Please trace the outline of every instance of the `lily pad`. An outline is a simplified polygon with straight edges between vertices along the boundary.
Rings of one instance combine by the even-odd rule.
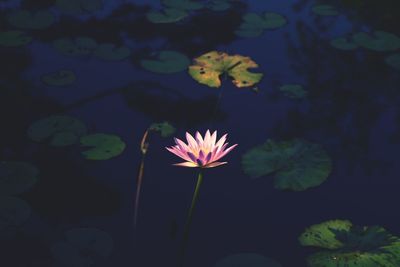
[[[123,46],[121,47],[117,47],[113,44],[99,44],[97,48],[94,53],[95,56],[101,59],[109,61],[114,61],[123,60],[131,56],[131,50],[127,47]]]
[[[187,17],[188,13],[184,10],[173,8],[166,8],[161,11],[152,11],[147,13],[146,16],[149,21],[153,23],[173,23],[181,20]]]
[[[268,30],[277,29],[288,23],[285,17],[279,14],[270,12],[266,12],[262,15],[255,13],[248,13],[243,16],[243,22],[235,33],[237,35],[241,37],[256,37],[262,34],[264,30]]]
[[[56,0],[56,4],[59,9],[65,13],[73,15],[81,15],[87,13],[92,13],[102,9],[103,7],[103,1],[101,0]]]
[[[312,8],[313,13],[317,15],[324,16],[335,16],[339,15],[339,13],[335,7],[330,5],[318,4],[319,5],[314,5]]]
[[[46,74],[41,77],[42,82],[47,85],[50,86],[67,86],[73,83],[76,79],[75,73],[69,70],[60,70],[55,72]]]
[[[330,45],[334,47],[341,50],[354,50],[359,47],[358,44],[355,43],[351,41],[344,37],[339,37],[332,40],[331,39]]]
[[[276,261],[258,254],[252,253],[240,253],[242,254],[237,254],[231,255],[220,260],[215,264],[215,267],[282,267],[282,265],[277,262]]]
[[[267,142],[248,151],[242,158],[242,165],[245,173],[253,178],[257,178],[268,175],[274,174],[275,178],[275,187],[279,189],[288,189],[296,191],[302,191],[309,188],[317,186],[327,179],[332,169],[332,163],[330,158],[320,145],[311,143],[307,141],[298,139],[288,141],[276,142],[272,140],[267,140]]]
[[[171,124],[167,122],[162,122],[164,123],[153,123],[150,127],[149,129],[155,131],[160,132],[161,136],[165,138],[166,137],[172,136],[175,132],[176,130]]]
[[[53,46],[61,53],[70,56],[80,56],[89,55],[96,51],[98,45],[97,43],[94,39],[86,37],[79,37],[73,40],[65,38],[63,39],[59,39],[53,42]]]
[[[52,25],[55,19],[54,15],[50,11],[46,10],[39,11],[33,12],[26,10],[20,10],[13,12],[7,16],[7,21],[15,27],[25,29],[45,29]]]
[[[4,32],[0,32],[0,45],[3,46],[10,47],[14,47],[23,46],[28,44],[32,41],[32,37],[28,36],[25,32],[19,31],[6,31]]]
[[[386,56],[385,62],[390,66],[398,70],[400,70],[400,54],[394,54],[392,55],[391,55],[387,57]]]
[[[360,32],[353,35],[353,41],[360,46],[374,51],[392,51],[396,50],[400,48],[400,38],[394,34],[382,31],[376,31],[371,35],[364,32]]]
[[[79,140],[79,137],[85,134],[87,130],[85,125],[80,121],[72,117],[66,116],[61,116],[55,115],[40,120],[33,123],[30,127],[28,131],[28,135],[31,140],[38,142],[42,142],[49,141],[50,145],[58,147],[62,147],[74,144]]]
[[[82,267],[91,266],[95,263],[105,259],[110,255],[113,247],[113,240],[109,234],[100,230],[92,228],[78,228],[66,232],[66,241],[57,242],[51,246],[51,251],[56,262],[66,267]]]
[[[95,160],[107,160],[111,158],[115,157],[121,154],[124,150],[126,146],[124,142],[120,138],[119,136],[99,133],[97,134],[88,135],[81,137],[80,141],[82,146],[91,147],[90,149],[83,152],[82,153],[86,159]]]
[[[228,10],[231,6],[231,4],[229,0],[214,0],[210,2],[209,2],[207,6],[207,8],[208,8],[213,11],[223,11]]]
[[[23,193],[31,189],[33,185],[37,182],[38,169],[33,165],[29,163],[25,162],[13,162],[0,162],[0,195],[14,195]]]
[[[11,231],[20,226],[28,220],[31,214],[31,210],[29,206],[25,201],[18,198],[5,196],[0,196],[0,232],[3,236],[7,231]]]
[[[227,75],[233,78],[233,82],[236,87],[250,87],[262,80],[263,74],[250,72],[249,69],[255,68],[259,65],[250,58],[239,55],[233,55],[231,56],[223,52],[212,51],[194,59],[194,64],[189,67],[189,74],[197,81],[202,84],[212,87],[221,87],[220,75]]]
[[[177,9],[186,10],[196,10],[200,9],[204,7],[204,4],[197,2],[189,0],[163,0],[162,3],[164,5],[168,7]]]
[[[176,51],[169,51],[168,50],[157,53],[155,59],[146,59],[141,61],[141,66],[145,69],[152,72],[159,73],[163,73],[167,74],[180,72],[186,69],[190,64],[190,60],[184,55]]]
[[[315,253],[308,258],[308,266],[315,267],[395,267],[400,265],[400,239],[392,235],[383,228],[378,226],[366,227],[354,226],[348,221],[335,220],[326,222],[312,226],[299,238],[303,245],[308,246],[321,247],[324,251]]]
[[[307,92],[303,87],[302,85],[298,84],[287,84],[280,87],[279,90],[285,94],[285,96],[289,97],[290,98],[299,99],[303,98],[307,96]]]

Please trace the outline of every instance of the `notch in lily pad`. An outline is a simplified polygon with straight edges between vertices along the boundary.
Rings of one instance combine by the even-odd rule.
[[[385,229],[379,226],[354,226],[349,220],[332,220],[311,226],[304,231],[299,238],[300,243],[304,246],[309,246],[322,249],[322,251],[317,252],[308,257],[308,266],[313,267],[330,267],[335,266],[358,267],[395,267],[400,266],[400,238],[391,234]]]
[[[88,135],[81,137],[80,142],[82,147],[87,147],[89,148],[81,153],[86,159],[93,160],[107,160],[115,157],[121,154],[125,150],[126,145],[119,136],[101,133],[94,134]]]
[[[157,73],[166,74],[175,73],[183,71],[190,65],[190,60],[183,54],[179,52],[170,50],[166,50],[155,53],[153,59],[144,59],[140,61],[141,66],[145,69],[149,71]]]
[[[218,261],[215,265],[215,267],[282,267],[282,265],[276,261],[259,254],[253,253],[238,253],[240,254],[236,254],[230,255]]]
[[[332,171],[332,162],[330,157],[321,146],[301,139],[295,139],[288,141],[277,142],[269,139],[264,144],[254,147],[243,155],[242,160],[242,166],[245,173],[253,178],[258,178],[269,175],[274,175],[275,179],[275,188],[285,190],[301,191],[318,186],[324,182]]]
[[[239,55],[228,55],[227,53],[215,51],[212,51],[194,59],[193,65],[189,66],[189,73],[194,79],[200,83],[208,86],[217,88],[221,86],[221,81],[220,76],[230,76],[234,85],[239,88],[246,87],[250,87],[258,83],[262,79],[263,75],[262,73],[254,73],[249,71],[249,69],[257,68],[258,64],[251,59],[251,58]]]
[[[87,129],[84,123],[77,119],[73,117],[60,115],[55,115],[37,121],[32,124],[28,130],[28,137],[32,140],[36,142],[47,142],[52,146],[59,147],[63,147],[68,146],[74,144],[78,141],[80,136],[86,134]]]
[[[26,29],[31,29],[38,30],[45,29],[49,27],[54,23],[55,17],[50,11],[46,10],[42,10],[33,12],[28,10],[17,10],[8,15],[7,18],[8,23],[17,28]]]
[[[0,32],[0,46],[11,47],[15,47],[24,46],[28,44],[32,41],[32,37],[29,36],[29,35],[22,31],[3,31],[5,32]]]
[[[58,71],[46,74],[41,77],[42,82],[47,85],[50,86],[61,87],[70,85],[74,83],[76,79],[75,73],[72,71],[63,69]]]
[[[176,129],[170,123],[165,121],[166,122],[158,123],[154,123],[150,125],[149,130],[152,131],[159,132],[163,138],[168,137],[169,137],[173,135],[175,133]]]
[[[254,13],[248,13],[243,16],[243,21],[239,28],[235,33],[237,35],[241,37],[247,38],[256,37],[262,34],[266,30],[272,30],[280,28],[287,24],[287,20],[284,16],[277,13],[270,12],[266,12],[261,15]]]

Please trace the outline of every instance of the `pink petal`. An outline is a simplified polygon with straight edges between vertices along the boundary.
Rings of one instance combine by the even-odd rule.
[[[227,147],[228,143],[223,144],[222,146],[218,146],[217,145],[216,150],[213,156],[212,161],[215,161],[221,158],[221,156],[226,147]]]
[[[197,131],[195,135],[197,143],[198,143],[199,147],[202,147],[204,141],[200,133]]]
[[[215,146],[217,134],[217,130],[216,132],[215,130],[211,137],[210,144],[211,142],[211,146],[210,150],[212,150]]]
[[[191,149],[193,150],[197,150],[198,146],[197,142],[196,141],[190,133],[186,132],[186,137],[189,147],[193,148]]]
[[[204,165],[204,168],[211,168],[226,164],[228,163],[226,162],[214,162],[209,164],[208,163],[205,167]]]
[[[185,160],[190,161],[190,158],[183,152],[179,150],[177,149],[179,148],[173,147],[172,148],[166,147],[167,150],[172,153],[181,158]]]
[[[227,136],[227,134],[226,134],[222,136],[216,144],[215,146],[219,146],[220,147],[225,143]]]
[[[189,147],[181,140],[177,138],[174,138],[175,142],[179,147],[180,145],[181,150],[190,151]]]
[[[220,153],[218,156],[219,157],[214,159],[217,160],[225,156],[226,155],[238,145],[236,144],[234,145],[233,145]]]
[[[209,130],[207,130],[205,135],[204,142],[205,146],[209,146],[211,139],[211,135]]]
[[[198,167],[198,165],[192,162],[183,162],[181,163],[172,164],[175,166],[188,167]]]

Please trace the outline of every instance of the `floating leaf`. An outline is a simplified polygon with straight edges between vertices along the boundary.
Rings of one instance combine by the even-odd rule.
[[[161,11],[152,11],[147,13],[146,16],[149,21],[153,23],[173,23],[181,20],[185,18],[188,14],[186,11],[180,9],[172,8],[166,8]]]
[[[305,246],[309,246],[320,247],[327,250],[315,253],[308,258],[308,266],[313,267],[397,267],[400,263],[400,239],[387,232],[384,228],[376,226],[368,227],[353,226],[349,221],[334,220],[336,221],[329,221],[316,225],[310,226],[300,237],[300,242]]]
[[[338,49],[345,50],[353,50],[357,48],[358,48],[358,44],[357,44],[353,42],[348,40],[347,38],[343,37],[338,37],[340,38],[336,38],[332,40],[331,40],[330,44],[334,47]]]
[[[33,39],[24,32],[20,31],[7,31],[5,32],[0,32],[0,44],[1,46],[12,47],[23,46],[29,44],[32,40]]]
[[[194,59],[194,64],[189,67],[189,74],[197,81],[210,87],[221,87],[220,75],[228,75],[233,78],[234,85],[240,88],[243,87],[250,87],[259,82],[264,74],[258,73],[251,73],[248,69],[259,67],[251,58],[238,55],[231,56],[222,52],[212,51]]]
[[[0,195],[14,195],[18,194],[23,193],[31,189],[31,188],[37,181],[38,169],[33,165],[29,163],[23,162],[0,162]]]
[[[393,67],[394,68],[398,70],[400,70],[400,54],[394,54],[392,55],[391,55],[387,57],[386,57],[385,61],[388,65]]]
[[[370,50],[379,51],[392,51],[396,50],[400,48],[400,38],[394,34],[382,31],[375,31],[372,36],[364,32],[360,32],[353,35],[353,41],[360,46]]]
[[[43,75],[41,79],[43,83],[49,86],[67,86],[73,83],[76,79],[75,73],[69,70],[60,70],[55,72]]]
[[[92,228],[78,228],[66,232],[66,242],[63,241],[52,244],[51,251],[56,262],[60,264],[60,266],[71,267],[82,267],[91,266],[95,263],[105,259],[111,253],[113,246],[113,240],[109,234],[100,230]]]
[[[168,137],[172,135],[176,130],[171,124],[167,122],[162,122],[164,123],[153,123],[150,127],[149,129],[151,130],[160,132],[162,137]]]
[[[242,165],[245,173],[253,178],[257,178],[271,174],[275,174],[275,187],[279,189],[290,189],[296,191],[300,191],[320,185],[330,174],[332,167],[332,163],[330,158],[321,146],[299,139],[295,139],[290,141],[276,142],[272,140],[267,140],[267,142],[248,151],[242,158]]]
[[[31,214],[31,210],[28,204],[24,201],[18,198],[12,197],[0,196],[0,232],[2,235],[7,233],[8,231],[13,230],[17,227],[20,226],[28,220]]]
[[[237,254],[231,255],[220,260],[216,263],[215,267],[280,267],[283,266],[274,260],[270,259],[258,254],[252,253],[240,253],[242,254]]]
[[[79,15],[87,13],[92,13],[102,9],[103,7],[103,1],[101,0],[57,0],[56,3],[57,7],[62,11],[68,14],[77,15]]]
[[[205,6],[201,3],[189,0],[163,0],[162,2],[165,6],[178,9],[185,10],[195,10],[203,8]]]
[[[237,35],[243,37],[256,37],[262,34],[264,30],[270,30],[279,28],[285,25],[287,21],[285,17],[276,13],[266,12],[262,15],[255,13],[248,13],[243,16],[243,22],[235,33]]]
[[[314,5],[312,8],[313,13],[317,14],[315,15],[326,16],[335,16],[339,15],[339,13],[335,7],[330,5],[326,5],[320,4],[318,5]]]
[[[97,134],[88,135],[81,137],[80,141],[82,146],[89,147],[93,147],[90,149],[82,152],[86,159],[95,160],[107,160],[117,156],[123,152],[125,148],[125,143],[121,140],[119,136],[99,133]]]
[[[131,50],[127,47],[123,46],[121,47],[117,47],[113,44],[100,44],[95,51],[94,54],[97,57],[104,60],[113,61],[123,60],[131,56]]]
[[[19,10],[14,12],[7,16],[7,21],[12,25],[17,28],[30,29],[44,29],[49,27],[55,21],[54,15],[50,11],[46,10],[41,11],[33,12],[26,10]]]
[[[286,96],[290,98],[299,99],[303,98],[307,96],[307,92],[303,87],[302,85],[298,84],[287,84],[280,87],[279,90],[283,92],[285,95]]]
[[[73,40],[69,39],[59,39],[53,42],[53,46],[60,52],[66,55],[71,56],[78,56],[89,55],[96,51],[98,45],[96,41],[94,39],[86,37],[79,37]]]
[[[184,55],[176,51],[171,51],[165,50],[167,51],[162,51],[156,54],[156,59],[146,59],[141,61],[141,66],[145,69],[157,73],[174,73],[182,71],[186,69],[190,64],[190,60]]]
[[[61,116],[55,115],[37,121],[31,125],[28,131],[28,135],[31,140],[38,142],[42,142],[50,140],[50,145],[60,147],[71,145],[77,142],[82,135],[86,134],[86,126],[80,121],[72,117],[66,116]]]
[[[209,1],[207,8],[208,8],[214,11],[223,11],[228,10],[231,6],[230,1],[228,0],[214,0],[210,2]]]

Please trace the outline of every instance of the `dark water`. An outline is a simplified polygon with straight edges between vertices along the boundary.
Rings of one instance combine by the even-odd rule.
[[[14,8],[34,10],[49,9],[58,14],[56,20],[49,28],[41,30],[26,30],[34,39],[29,45],[18,47],[0,47],[0,116],[1,120],[0,159],[4,161],[23,161],[33,163],[40,171],[38,183],[29,191],[18,196],[30,205],[33,213],[12,238],[1,239],[0,266],[14,267],[55,266],[50,246],[64,238],[64,231],[85,227],[101,229],[111,235],[114,246],[108,258],[84,266],[176,266],[176,257],[197,174],[195,170],[170,166],[179,160],[163,148],[173,144],[173,137],[152,136],[145,162],[145,171],[137,233],[133,228],[133,211],[136,177],[141,157],[139,146],[143,134],[150,124],[167,120],[177,128],[175,136],[183,139],[185,133],[210,129],[229,134],[229,141],[240,145],[226,157],[229,165],[207,170],[193,222],[187,256],[187,267],[212,266],[226,255],[249,252],[261,254],[276,260],[286,267],[303,267],[311,250],[300,245],[297,238],[307,226],[333,219],[347,219],[358,225],[380,225],[395,235],[400,235],[398,200],[400,166],[397,154],[400,148],[399,72],[385,63],[384,58],[395,52],[377,52],[364,49],[345,51],[332,47],[329,42],[332,38],[358,31],[382,30],[399,35],[399,4],[395,1],[324,1],[337,7],[339,16],[317,16],[310,11],[315,2],[306,0],[236,1],[230,9],[222,12],[199,10],[180,22],[160,25],[147,22],[145,12],[160,6],[159,1],[104,1],[104,8],[91,15],[77,16],[60,15],[51,0],[3,1],[0,22],[1,31],[16,29],[6,21],[6,15]],[[276,140],[299,138],[320,144],[332,158],[333,168],[327,180],[319,186],[300,192],[275,190],[272,175],[252,180],[242,170],[241,157],[251,148],[270,138]],[[191,59],[213,50],[248,56],[259,64],[258,72],[265,73],[256,93],[252,88],[237,88],[226,80],[218,90],[199,84],[184,71],[172,74],[158,74],[144,70],[139,63],[154,51],[177,50]],[[86,124],[90,133],[98,132],[118,135],[127,145],[122,154],[109,160],[99,161],[86,160],[80,156],[81,148],[77,146],[57,148],[31,141],[26,134],[30,125],[37,120],[56,114],[75,116]],[[100,43],[126,44],[133,52],[129,58],[118,61],[105,61],[91,56],[67,57],[52,47],[54,39],[89,36]],[[289,22],[279,29],[266,31],[258,38],[240,38],[234,34],[246,12],[274,12],[284,15]],[[71,69],[77,77],[73,84],[63,87],[46,86],[40,81],[40,76],[60,69]],[[306,99],[291,99],[278,90],[281,84],[302,84],[308,92]]]

